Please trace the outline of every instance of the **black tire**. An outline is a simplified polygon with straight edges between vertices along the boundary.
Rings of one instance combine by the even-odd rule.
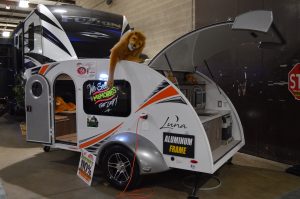
[[[50,148],[51,150],[50,146],[44,146],[43,148],[44,152],[50,152]]]
[[[134,155],[132,151],[125,147],[119,146],[111,146],[106,152],[102,160],[101,167],[103,170],[103,174],[106,180],[114,187],[120,190],[124,190],[127,185],[130,178],[131,168]],[[127,188],[127,190],[132,189],[138,184],[139,178],[139,167],[136,159],[133,170],[133,173],[131,178],[130,183]]]

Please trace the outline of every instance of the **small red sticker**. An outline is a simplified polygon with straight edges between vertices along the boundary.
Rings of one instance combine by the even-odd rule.
[[[83,75],[87,73],[87,69],[84,67],[79,67],[78,69],[77,67],[77,72],[79,75]]]

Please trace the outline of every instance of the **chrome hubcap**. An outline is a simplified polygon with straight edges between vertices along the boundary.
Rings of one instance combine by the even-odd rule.
[[[109,177],[119,183],[123,183],[128,181],[130,176],[131,164],[128,158],[122,154],[120,153],[115,153],[111,155],[110,156],[108,160],[108,167]]]

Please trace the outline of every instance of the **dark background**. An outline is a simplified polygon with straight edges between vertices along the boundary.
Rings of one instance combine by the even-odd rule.
[[[9,39],[4,39],[0,38],[0,98],[2,98],[11,95],[13,82],[13,72],[10,68],[12,64],[12,52],[11,45],[8,40]]]
[[[241,151],[249,154],[285,163],[296,164],[300,164],[300,130],[298,126],[298,121],[300,124],[300,101],[295,100],[291,93],[288,90],[288,73],[292,68],[294,64],[300,62],[300,1],[296,0],[256,0],[252,1],[242,0],[195,0],[195,19],[196,29],[201,27],[220,22],[230,20],[234,20],[235,16],[248,11],[255,10],[273,10],[274,22],[286,41],[286,45],[280,47],[269,49],[258,49],[257,45],[251,44],[237,47],[218,54],[207,61],[216,81],[227,94],[232,101],[240,116],[242,124],[244,128],[246,144]],[[244,95],[238,92],[238,87],[246,83],[246,91]],[[210,76],[204,65],[197,68],[208,76]],[[245,72],[247,76],[247,80],[245,80]]]

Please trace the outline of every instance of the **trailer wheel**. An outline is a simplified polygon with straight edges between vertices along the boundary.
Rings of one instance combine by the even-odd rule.
[[[124,190],[130,178],[132,163],[134,156],[134,154],[128,149],[124,147],[120,146],[113,146],[107,150],[102,160],[102,166],[101,168],[103,169],[106,180],[114,187],[121,190]],[[134,165],[133,172],[128,189],[130,189],[134,188],[137,184],[139,177],[139,168],[136,160]]]
[[[50,152],[50,146],[44,146],[43,148],[44,152]]]

